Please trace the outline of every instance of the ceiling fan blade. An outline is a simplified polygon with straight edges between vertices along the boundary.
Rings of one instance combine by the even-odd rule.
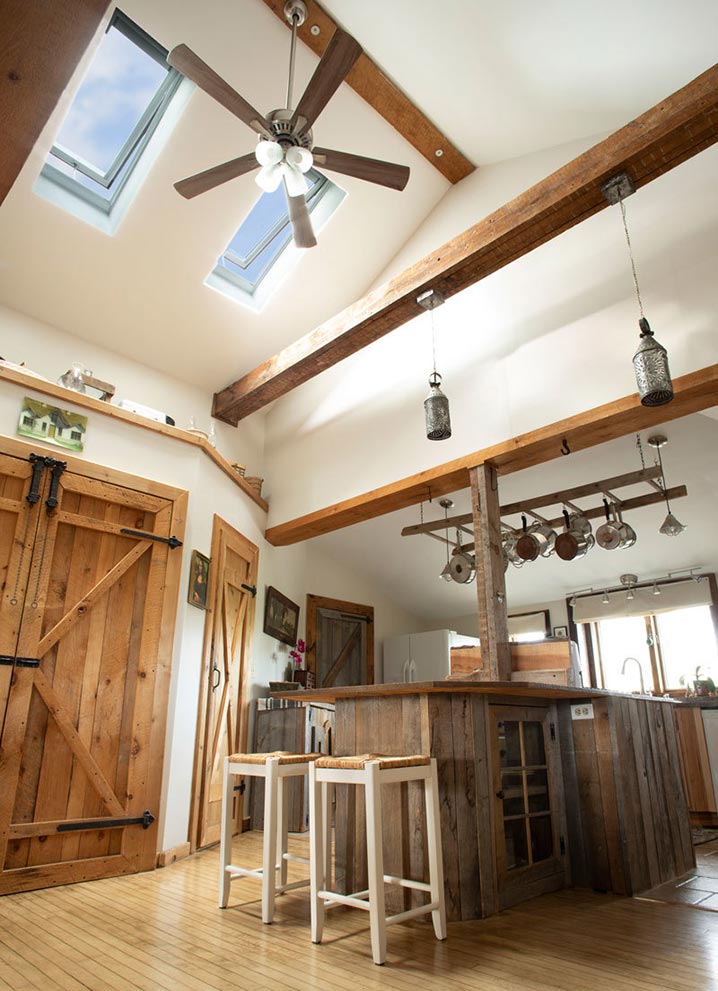
[[[185,198],[190,199],[237,177],[245,174],[259,167],[255,154],[250,153],[199,173],[179,181],[174,184],[175,189]]]
[[[410,171],[409,167],[374,159],[324,148],[315,147],[311,150],[315,164],[326,169],[348,175],[393,189],[403,190],[408,182]]]
[[[317,244],[305,198],[305,196],[293,197],[286,194],[289,217],[292,226],[294,242],[299,248],[309,248]]]
[[[291,123],[293,127],[302,119],[301,130],[305,131],[310,128],[349,72],[356,61],[362,53],[362,48],[352,36],[338,28],[332,37],[313,75],[292,116]]]
[[[260,135],[275,140],[267,119],[242,97],[223,79],[184,44],[174,48],[167,57],[168,64],[180,72]]]

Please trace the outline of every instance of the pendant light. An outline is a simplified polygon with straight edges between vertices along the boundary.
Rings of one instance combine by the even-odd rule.
[[[635,187],[629,176],[624,172],[603,183],[602,192],[611,205],[619,204],[624,228],[640,315],[639,326],[641,332],[638,347],[633,357],[634,370],[641,403],[645,406],[657,406],[666,404],[673,399],[673,388],[669,368],[667,351],[655,338],[644,313],[626,218],[624,199],[635,192]]]
[[[441,378],[436,369],[435,332],[433,310],[444,303],[444,296],[436,289],[426,291],[418,296],[416,301],[422,308],[429,311],[431,315],[432,352],[433,360],[433,370],[429,379],[430,393],[424,402],[426,430],[427,440],[444,440],[451,437],[451,429],[449,401],[440,388]]]
[[[663,435],[654,435],[649,437],[647,443],[656,450],[661,474],[661,481],[666,504],[667,514],[665,519],[659,529],[659,532],[664,535],[675,536],[680,535],[686,528],[672,513],[667,493],[667,487],[665,478],[665,474],[662,462],[661,449],[667,442],[667,438]]]
[[[449,544],[448,531],[449,527],[448,518],[448,510],[453,507],[454,503],[450,498],[442,498],[439,503],[444,510],[446,525],[445,537],[446,549],[446,563],[439,576],[448,583],[453,581],[451,570],[451,565],[449,551]]]

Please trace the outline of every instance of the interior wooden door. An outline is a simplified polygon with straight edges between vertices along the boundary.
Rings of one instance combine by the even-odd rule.
[[[149,869],[155,866],[169,668],[181,553],[168,539],[183,530],[185,493],[150,483],[153,493],[116,482],[126,476],[68,459],[68,469],[46,467],[39,482],[37,502],[29,503],[27,471],[2,475],[10,459],[0,462],[0,483],[4,490],[0,521],[0,564],[5,572],[0,628],[3,654],[12,658],[11,668],[4,665],[5,707],[0,748],[0,894]],[[22,538],[8,557],[7,538],[13,528]]]
[[[307,595],[306,643],[307,668],[315,672],[316,687],[326,687],[374,683],[374,634],[373,629],[374,607],[313,595]]]
[[[204,847],[220,841],[223,757],[246,749],[248,690],[259,548],[219,517],[214,516],[208,595],[208,607],[205,629],[194,780],[192,838],[193,848]],[[235,828],[240,828],[243,812],[243,792],[236,792],[234,815]]]
[[[541,893],[563,887],[566,882],[566,849],[561,823],[563,815],[563,792],[560,775],[560,756],[555,726],[547,707],[491,705],[491,722],[495,842],[500,907],[504,908]]]

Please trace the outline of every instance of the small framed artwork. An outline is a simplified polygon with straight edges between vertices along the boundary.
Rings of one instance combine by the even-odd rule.
[[[264,620],[264,632],[270,636],[292,646],[296,645],[299,613],[300,607],[273,587],[269,586],[266,593]]]
[[[568,628],[565,626],[558,626],[553,628],[553,636],[557,638],[568,639]]]
[[[193,550],[191,558],[188,597],[188,602],[195,607],[207,610],[208,579],[209,575],[210,559],[197,550]]]
[[[17,430],[19,435],[79,453],[83,451],[88,420],[86,416],[65,410],[25,397],[20,413]]]

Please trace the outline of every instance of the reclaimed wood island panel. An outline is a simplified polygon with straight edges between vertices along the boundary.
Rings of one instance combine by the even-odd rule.
[[[305,701],[336,703],[335,754],[425,754],[437,757],[448,919],[464,920],[484,917],[544,892],[574,885],[631,896],[686,873],[695,864],[670,700],[550,685],[450,681],[318,689],[301,693]],[[385,872],[426,879],[426,853],[420,789],[414,784],[388,788],[384,803]],[[337,791],[336,834],[336,875],[347,891],[364,887],[365,866],[362,800],[346,789]],[[410,905],[415,892],[387,891],[397,911]]]

